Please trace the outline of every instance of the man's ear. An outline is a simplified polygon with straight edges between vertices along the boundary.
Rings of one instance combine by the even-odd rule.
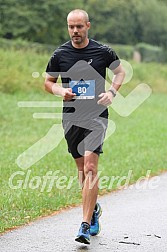
[[[87,24],[88,29],[90,29],[91,25],[90,21],[89,23],[88,21]]]

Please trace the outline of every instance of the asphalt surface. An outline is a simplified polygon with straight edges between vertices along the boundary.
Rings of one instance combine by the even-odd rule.
[[[91,237],[91,245],[83,245],[74,241],[79,228],[82,216],[82,211],[81,207],[76,207],[69,210],[62,211],[60,214],[45,218],[42,218],[30,224],[4,234],[0,238],[0,252],[57,252],[64,251],[68,252],[75,251],[108,251],[115,252],[119,251],[124,252],[167,252],[167,174],[164,174],[159,177],[159,181],[155,181],[156,178],[152,178],[148,181],[134,186],[127,189],[117,191],[101,197],[98,200],[103,209],[103,213],[100,219],[102,228],[100,234],[95,237]],[[156,188],[149,188],[153,186]]]

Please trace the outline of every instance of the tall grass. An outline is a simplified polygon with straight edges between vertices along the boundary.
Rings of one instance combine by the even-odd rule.
[[[6,50],[0,49],[0,55],[1,59],[0,64],[0,77],[1,75],[0,84],[0,90],[1,92],[13,94],[13,93],[23,91],[24,93],[31,92],[43,92],[43,81],[44,79],[42,75],[45,71],[47,63],[51,55],[47,54],[46,52],[42,53],[38,53],[38,54],[31,50],[25,50],[27,51],[20,50],[14,51],[16,50]],[[139,64],[132,62],[130,62],[132,66],[133,70],[133,77],[131,81],[126,85],[125,90],[133,88],[136,85],[142,82],[147,83],[152,87],[153,91],[158,92],[167,92],[167,88],[166,81],[167,77],[166,64],[148,63],[143,63]],[[32,75],[33,72],[39,72],[39,78],[33,78]]]

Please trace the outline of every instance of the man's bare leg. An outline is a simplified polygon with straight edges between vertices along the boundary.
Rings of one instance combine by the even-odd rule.
[[[84,157],[82,157],[75,159],[75,160],[78,170],[78,177],[81,188],[83,188],[83,184],[85,179],[84,170]]]
[[[84,161],[84,169],[85,179],[82,192],[83,208],[83,222],[91,223],[91,220],[95,205],[97,200],[98,190],[98,179],[97,175],[98,159],[99,159],[98,155],[92,152],[88,151],[85,152]]]

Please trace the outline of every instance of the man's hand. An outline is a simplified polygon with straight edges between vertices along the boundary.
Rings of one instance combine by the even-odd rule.
[[[72,89],[70,88],[63,88],[62,92],[62,96],[64,101],[69,101],[73,99],[76,94],[74,93],[72,93]]]
[[[101,93],[99,96],[99,98],[102,98],[97,102],[100,106],[100,104],[106,106],[108,106],[112,104],[113,96],[111,92],[107,92],[105,93]]]

